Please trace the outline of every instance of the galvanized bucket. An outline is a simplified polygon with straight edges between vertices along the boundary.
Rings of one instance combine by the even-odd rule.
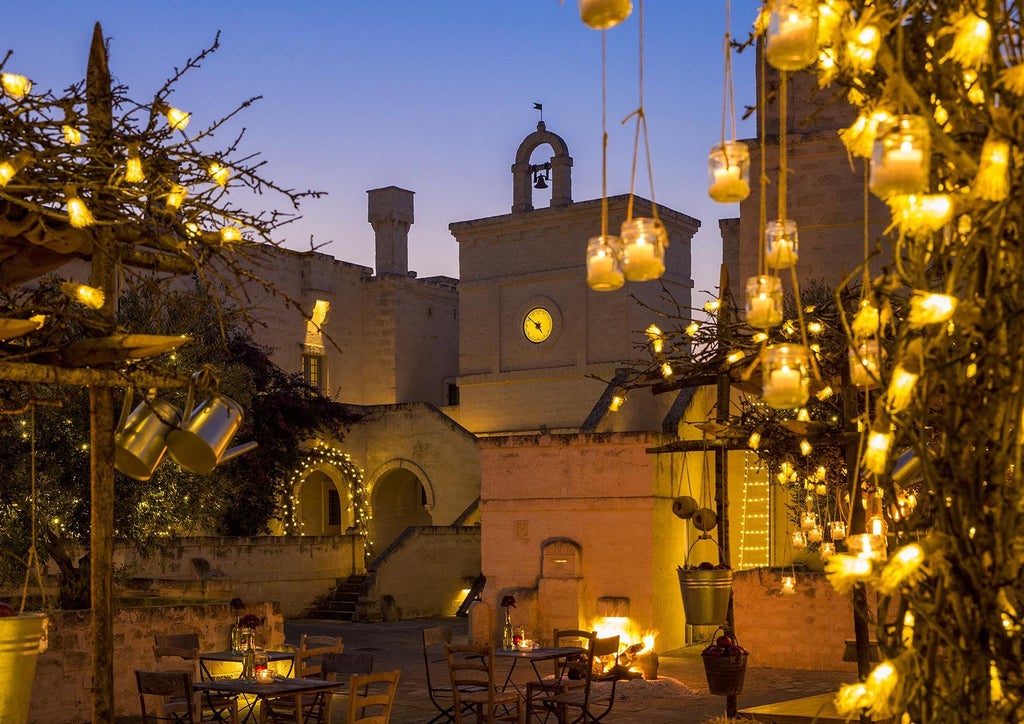
[[[28,718],[32,687],[38,655],[47,649],[48,616],[41,613],[27,613],[9,617],[0,617],[0,722],[7,724],[25,724]]]
[[[677,569],[686,622],[690,625],[720,625],[726,622],[729,601],[732,590],[733,571],[729,569],[701,569],[693,567],[689,564],[689,558],[696,543],[702,540],[713,540],[708,537],[701,536],[692,545],[688,552],[686,565]]]

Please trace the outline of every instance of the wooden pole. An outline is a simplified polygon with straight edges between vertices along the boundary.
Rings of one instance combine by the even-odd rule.
[[[112,589],[114,482],[114,415],[113,388],[105,385],[90,385],[91,460],[90,582],[92,621],[91,632],[92,724],[114,723],[113,641],[113,593]],[[112,95],[107,57],[100,24],[95,23],[86,76],[86,94],[90,134],[90,144],[94,144],[90,162],[95,168],[94,177],[102,183],[105,173],[97,151],[105,151],[112,134]],[[113,322],[116,309],[117,273],[116,245],[109,233],[96,234],[89,284],[104,291],[105,302],[102,312]]]
[[[715,469],[715,486],[716,508],[719,530],[719,541],[723,564],[731,567],[731,555],[729,542],[728,501],[728,482],[729,478],[728,459],[729,452],[726,446],[718,446],[714,449]],[[732,311],[729,301],[729,278],[727,265],[722,264],[720,274],[717,331],[718,344],[723,347],[729,344],[729,333]],[[716,421],[724,424],[730,420],[731,381],[728,372],[720,372],[717,377],[716,392]],[[726,716],[732,718],[737,715],[738,707],[736,695],[726,695]],[[726,625],[731,632],[735,630],[733,598],[730,589],[726,620]]]

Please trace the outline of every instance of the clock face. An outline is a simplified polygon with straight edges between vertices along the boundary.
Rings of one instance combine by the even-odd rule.
[[[533,307],[525,316],[523,322],[523,330],[524,334],[528,340],[534,343],[540,343],[548,339],[552,331],[553,325],[553,319],[551,313],[546,309],[542,307]]]

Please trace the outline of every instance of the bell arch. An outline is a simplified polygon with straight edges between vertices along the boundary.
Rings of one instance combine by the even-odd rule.
[[[571,175],[572,159],[568,153],[567,145],[561,137],[547,130],[544,121],[537,123],[537,130],[526,137],[518,148],[515,161],[511,168],[513,176],[513,204],[511,209],[513,213],[521,213],[533,210],[533,168],[530,163],[531,156],[536,148],[545,144],[551,147],[553,154],[548,162],[550,166],[552,195],[550,204],[552,208],[564,207],[572,204],[571,188]]]

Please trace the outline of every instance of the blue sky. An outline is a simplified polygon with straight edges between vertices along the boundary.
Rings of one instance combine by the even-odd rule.
[[[110,42],[110,70],[136,100],[148,100],[176,68],[208,46],[221,30],[221,48],[180,83],[172,100],[202,124],[220,118],[250,96],[263,96],[232,128],[247,127],[243,150],[262,154],[266,175],[285,187],[320,189],[329,195],[303,204],[303,219],[282,229],[281,239],[289,248],[308,249],[311,235],[324,253],[356,263],[373,266],[373,232],[366,220],[366,190],[393,184],[415,192],[415,222],[410,232],[409,266],[421,276],[458,275],[458,250],[448,223],[508,213],[512,202],[511,166],[517,147],[540,119],[532,103],[543,102],[546,127],[566,140],[573,159],[573,199],[579,201],[601,197],[601,34],[580,23],[575,0],[283,0],[78,1],[43,0],[9,4],[5,11],[2,49],[14,52],[5,69],[32,77],[40,89],[61,89],[83,78],[93,24],[98,20]],[[724,0],[646,0],[644,105],[651,144],[655,200],[703,222],[693,247],[696,289],[711,289],[717,284],[720,255],[717,219],[738,215],[738,206],[716,204],[706,197],[706,153],[722,137]],[[608,32],[609,195],[629,191],[634,126],[620,123],[638,107],[638,1],[633,13],[626,23]],[[754,102],[753,53],[734,56],[736,113]],[[758,0],[732,0],[732,35],[744,38],[759,6]],[[650,197],[645,166],[641,162],[635,191]],[[739,121],[738,138],[754,136],[753,120]],[[533,162],[546,161],[547,147],[540,148]],[[535,191],[535,205],[547,205],[547,197]]]

